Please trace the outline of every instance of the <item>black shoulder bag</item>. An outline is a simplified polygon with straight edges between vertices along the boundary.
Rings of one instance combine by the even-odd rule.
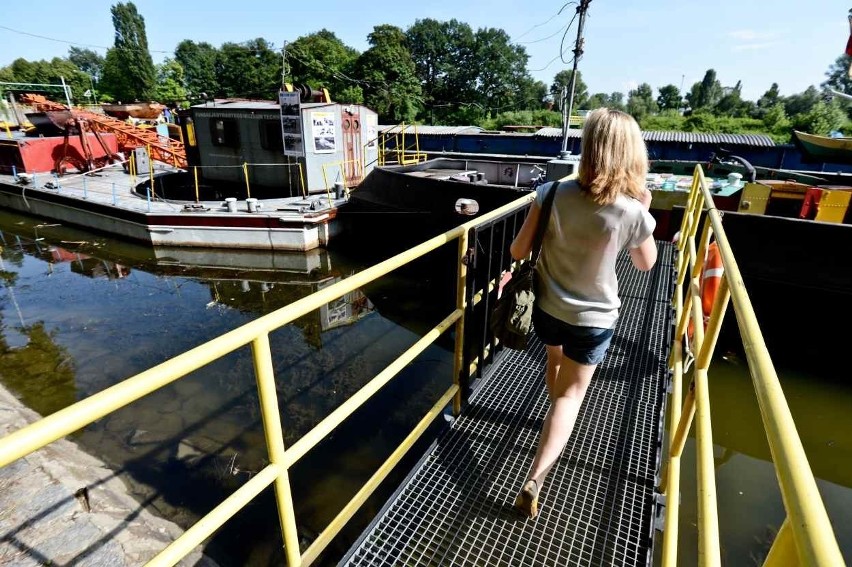
[[[526,350],[528,335],[532,326],[532,315],[535,297],[535,267],[540,254],[543,238],[549,219],[558,183],[554,182],[544,199],[540,216],[533,243],[531,259],[523,264],[504,287],[501,295],[498,299],[492,312],[489,327],[494,336],[506,347],[516,350]]]

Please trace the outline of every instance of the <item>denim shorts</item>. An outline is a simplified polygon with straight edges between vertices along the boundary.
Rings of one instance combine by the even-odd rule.
[[[561,346],[563,350],[563,355],[581,364],[590,365],[599,364],[603,359],[611,342],[615,330],[595,327],[589,327],[572,325],[555,318],[536,307],[533,312],[533,325],[535,333],[544,344],[550,346]]]

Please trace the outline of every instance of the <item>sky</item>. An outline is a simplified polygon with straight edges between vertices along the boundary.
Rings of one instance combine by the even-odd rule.
[[[823,82],[826,70],[844,51],[850,32],[847,20],[849,5],[838,0],[717,0],[713,3],[694,0],[592,0],[585,28],[585,54],[578,65],[590,92],[624,92],[646,81],[655,89],[670,83],[687,90],[712,67],[725,87],[742,80],[744,98],[756,100],[776,81],[785,96]],[[565,1],[433,0],[424,3],[377,0],[369,2],[275,2],[267,0],[135,0],[135,4],[145,19],[149,44],[155,63],[170,55],[183,38],[216,45],[262,37],[280,47],[284,42],[326,27],[359,52],[368,48],[366,37],[375,25],[386,23],[405,28],[422,18],[466,21],[472,28],[495,27],[505,29],[514,42],[524,44],[530,56],[528,67],[535,78],[550,84],[556,72],[569,67],[559,57],[562,32],[575,12],[572,5],[556,16]],[[113,29],[109,9],[115,0],[87,0],[69,5],[67,0],[38,0],[38,10],[28,3],[5,0],[0,19],[0,67],[21,56],[29,60],[65,56],[70,44],[22,35],[7,28],[93,48],[102,54],[113,42]],[[569,32],[565,59],[570,61],[576,27]]]

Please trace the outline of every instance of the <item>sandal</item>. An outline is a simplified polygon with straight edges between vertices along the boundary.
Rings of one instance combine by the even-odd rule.
[[[515,508],[533,520],[538,514],[538,495],[539,489],[536,481],[530,478],[524,485],[522,489],[517,496],[514,504]]]

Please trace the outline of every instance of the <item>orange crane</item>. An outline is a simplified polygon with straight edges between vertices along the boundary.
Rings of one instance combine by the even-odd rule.
[[[120,151],[127,153],[139,147],[145,147],[149,152],[150,158],[180,168],[187,168],[186,150],[182,142],[158,135],[155,131],[139,128],[112,117],[80,109],[70,109],[73,117],[85,120],[92,131],[114,134]],[[48,100],[43,95],[26,94],[21,97],[22,102],[34,106],[37,111],[47,112],[52,111],[68,111],[67,106]]]

